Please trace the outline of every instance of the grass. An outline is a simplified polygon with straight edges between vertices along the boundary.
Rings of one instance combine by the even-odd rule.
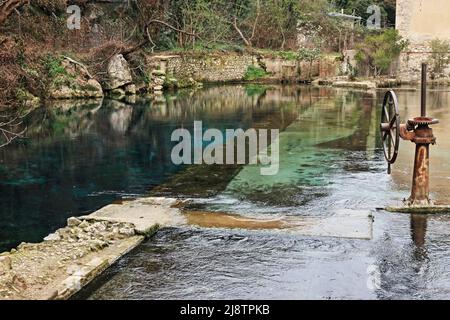
[[[63,58],[54,56],[50,54],[45,57],[44,65],[47,72],[48,80],[49,78],[50,83],[59,88],[65,85],[69,87],[74,87],[74,80],[76,79],[76,75],[70,73],[66,70],[62,64]]]
[[[247,68],[245,75],[244,76],[244,80],[249,81],[251,81],[266,77],[269,73],[268,73],[263,69],[262,68],[251,65]]]
[[[53,79],[60,75],[67,75],[67,73],[65,69],[62,65],[62,59],[58,57],[56,57],[52,55],[48,55],[46,59],[45,64],[48,74],[48,76],[52,79]]]
[[[259,51],[261,54],[273,57],[276,57],[291,61],[298,60],[300,57],[299,53],[295,51],[283,51],[279,50],[263,49],[258,49],[258,53]]]

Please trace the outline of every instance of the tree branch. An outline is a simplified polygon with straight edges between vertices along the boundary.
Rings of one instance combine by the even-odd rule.
[[[26,4],[29,4],[29,0],[2,0],[4,1],[0,1],[0,25],[2,25],[12,13],[13,12],[22,6]]]
[[[260,0],[256,0],[256,11],[257,11],[254,23],[253,25],[251,37],[250,36],[249,41],[250,43],[253,39],[255,35],[255,33],[259,18],[260,14]]]
[[[0,123],[0,133],[2,136],[2,141],[0,144],[0,148],[1,148],[11,143],[16,139],[25,137],[24,136],[25,131],[26,133],[27,128],[25,128],[19,132],[16,132],[14,128],[15,128],[22,124],[23,123],[18,116],[16,116],[5,122]]]
[[[152,48],[153,51],[155,44],[153,41],[150,36],[149,27],[152,24],[160,24],[167,27],[168,28],[177,32],[198,38],[200,40],[202,40],[202,38],[196,34],[177,28],[174,26],[166,22],[160,20],[154,19],[152,19],[146,24],[144,28],[146,36],[145,40],[143,41],[139,44],[121,53],[124,55],[127,55],[141,48],[149,43],[151,43],[153,47]]]
[[[253,46],[251,44],[246,38],[242,32],[239,28],[237,24],[237,18],[235,15],[233,22],[233,26],[234,28],[238,33],[245,44],[245,45],[249,47]]]

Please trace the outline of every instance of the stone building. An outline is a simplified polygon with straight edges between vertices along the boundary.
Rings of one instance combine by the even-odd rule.
[[[450,0],[397,0],[396,9],[396,27],[402,37],[409,40],[410,45],[400,56],[398,73],[398,77],[403,80],[417,80],[420,76],[420,67],[422,62],[429,61],[431,54],[431,48],[430,43],[433,39],[437,39],[450,41]],[[448,78],[450,75],[450,69],[446,69],[444,73]]]

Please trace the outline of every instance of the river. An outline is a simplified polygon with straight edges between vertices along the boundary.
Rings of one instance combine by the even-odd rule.
[[[1,199],[0,218],[0,251],[9,249],[23,241],[39,241],[47,234],[64,225],[66,217],[88,213],[114,201],[150,194],[191,199],[193,208],[211,212],[227,212],[253,217],[308,216],[328,216],[338,209],[360,209],[373,211],[373,235],[371,240],[325,237],[304,236],[279,230],[264,230],[201,228],[195,226],[162,229],[152,238],[125,257],[76,297],[92,299],[251,299],[335,299],[450,298],[450,248],[450,218],[444,215],[430,216],[395,214],[376,209],[390,204],[409,195],[414,146],[408,142],[401,142],[399,159],[393,167],[393,174],[388,176],[377,132],[383,91],[371,92],[302,86],[250,86],[232,85],[169,94],[153,102],[143,100],[124,102],[111,101],[63,102],[32,111],[27,118],[28,138],[0,150]],[[181,127],[192,129],[194,120],[202,120],[204,128],[277,128],[289,138],[280,143],[280,173],[266,178],[258,175],[255,166],[202,165],[174,166],[170,160],[172,130]],[[448,127],[450,91],[436,88],[429,92],[429,113],[442,121],[434,127],[439,144],[431,148],[431,187],[433,199],[447,203],[450,195],[450,140],[446,138],[450,131]],[[402,119],[419,114],[420,92],[403,88],[398,90]]]

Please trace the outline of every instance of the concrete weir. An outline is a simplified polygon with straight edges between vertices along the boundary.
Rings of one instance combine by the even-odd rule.
[[[282,217],[274,219],[257,219],[226,213],[190,211],[183,209],[185,202],[170,198],[150,197],[109,205],[87,216],[69,218],[66,226],[49,235],[40,243],[22,243],[16,249],[0,254],[0,300],[11,299],[37,299],[41,300],[58,299],[67,299],[76,293],[120,258],[140,244],[148,236],[154,234],[159,227],[173,227],[190,225],[206,228],[236,228],[254,230],[275,230],[309,236],[347,237],[361,239],[370,239],[372,235],[372,217],[370,211],[350,210],[337,210],[335,214],[325,218],[303,217]]]
[[[117,204],[111,204],[87,216],[69,218],[66,227],[59,229],[45,238],[43,242],[35,244],[29,243],[22,243],[16,249],[0,254],[0,299],[37,299],[41,300],[56,299],[68,299],[105,270],[121,257],[141,243],[146,237],[151,235],[161,226],[176,226],[184,221],[179,209],[174,208],[178,203],[176,199],[160,198],[144,198]]]

